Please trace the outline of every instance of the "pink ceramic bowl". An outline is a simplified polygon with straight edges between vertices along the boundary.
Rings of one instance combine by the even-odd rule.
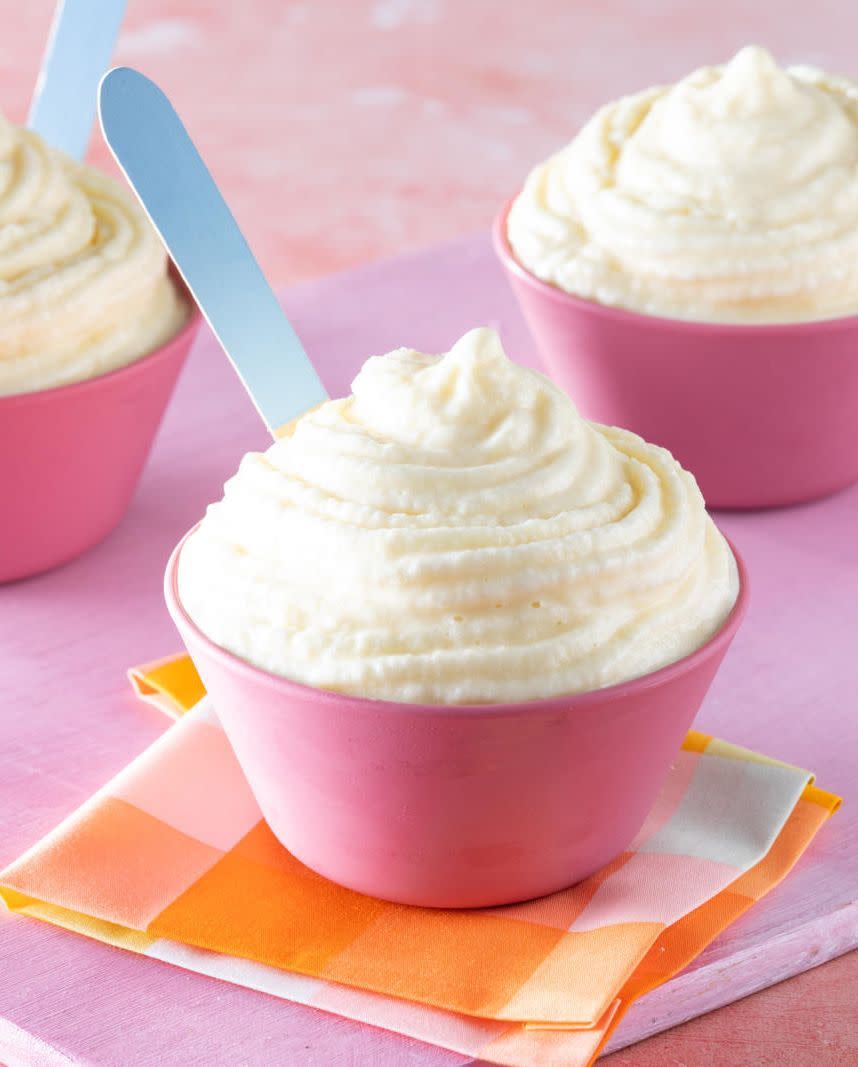
[[[219,717],[270,828],[292,854],[323,876],[358,891],[400,903],[440,907],[475,907],[508,903],[555,892],[593,873],[629,846],[650,809],[674,757],[746,612],[748,590],[745,568],[737,555],[742,589],[723,628],[700,649],[676,663],[634,681],[582,695],[515,704],[448,706],[404,704],[356,698],[300,685],[250,665],[207,639],[183,609],[177,593],[177,565],[184,540],[174,551],[165,575],[167,605],[218,711]]]
[[[201,317],[190,295],[182,287],[190,310],[187,322],[171,340],[155,351],[115,371],[69,385],[30,393],[0,397],[0,498],[3,502],[0,526],[0,583],[30,576],[73,559],[105,537],[118,523],[128,506],[175,383],[196,334]]]
[[[571,395],[585,416],[597,422],[629,428],[646,439],[667,447],[696,478],[710,507],[751,508],[793,504],[826,495],[858,480],[858,316],[791,324],[739,325],[702,323],[661,318],[608,307],[569,294],[535,277],[517,261],[507,240],[506,221],[511,201],[494,221],[494,245],[550,375]]]

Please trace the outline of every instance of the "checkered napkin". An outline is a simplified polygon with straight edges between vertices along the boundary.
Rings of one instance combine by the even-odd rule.
[[[837,798],[815,787],[809,773],[698,733],[689,734],[645,826],[629,849],[596,875],[563,892],[524,904],[473,911],[440,911],[389,904],[334,885],[306,868],[278,844],[263,819],[190,660],[181,656],[132,671],[138,694],[179,719],[161,738],[56,829],[0,875],[0,893],[9,908],[160,960],[398,1032],[492,1063],[522,1067],[586,1064],[593,1060],[632,1001],[685,967],[712,939],[784,877],[838,804]]]

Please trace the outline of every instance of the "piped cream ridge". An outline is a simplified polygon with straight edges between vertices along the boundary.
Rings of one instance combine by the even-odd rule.
[[[157,348],[177,332],[188,313],[167,273],[167,256],[143,211],[118,182],[54,150],[32,131],[14,126],[0,116],[0,395],[30,392],[80,381],[118,368]]]
[[[496,332],[480,328],[465,335],[442,357],[403,348],[368,360],[353,383],[353,395],[326,403],[307,414],[264,453],[249,453],[181,551],[178,574],[179,597],[192,619],[216,643],[263,669],[311,686],[390,701],[452,704],[519,701],[592,690],[651,672],[694,651],[720,628],[738,595],[738,576],[733,554],[707,514],[696,482],[666,451],[622,430],[593,425],[580,416],[570,399],[544,377],[507,360]]]
[[[858,312],[858,83],[808,68],[781,69],[766,50],[748,46],[724,66],[699,69],[674,86],[653,88],[612,102],[600,109],[568,146],[532,171],[508,215],[507,233],[516,258],[536,276],[568,292],[605,304],[665,317],[724,322],[786,322],[842,316]]]

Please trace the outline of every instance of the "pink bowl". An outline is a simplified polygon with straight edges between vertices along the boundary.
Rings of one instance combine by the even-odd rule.
[[[516,260],[506,236],[509,202],[494,222],[494,246],[551,376],[571,395],[585,416],[600,423],[627,427],[646,439],[667,447],[696,477],[709,506],[747,508],[794,504],[829,494],[858,480],[858,316],[791,324],[737,325],[671,320],[608,307],[569,294],[535,277]]]
[[[722,629],[697,651],[674,664],[636,680],[578,696],[514,704],[458,706],[414,705],[363,699],[303,686],[250,665],[207,639],[182,608],[177,592],[177,566],[184,539],[173,552],[164,579],[168,607],[212,699],[224,728],[271,830],[293,855],[323,876],[363,893],[406,904],[442,907],[476,907],[514,902],[554,892],[592,874],[626,848],[640,828],[746,610],[748,590],[745,568],[737,554],[741,586],[738,600]]]
[[[128,506],[179,373],[193,341],[201,318],[189,294],[182,287],[190,310],[188,321],[168,343],[151,353],[115,371],[69,385],[35,392],[0,397],[0,498],[5,502],[0,537],[0,583],[30,576],[69,561],[104,538],[118,523]]]

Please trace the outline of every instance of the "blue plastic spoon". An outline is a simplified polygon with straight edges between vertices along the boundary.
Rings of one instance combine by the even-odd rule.
[[[59,0],[34,93],[27,124],[50,144],[78,160],[83,158],[90,138],[95,114],[98,84],[109,64],[126,8],[126,0]]]
[[[287,319],[222,196],[183,125],[164,93],[150,80],[132,68],[114,68],[103,77],[99,92],[99,117],[106,140],[258,410],[273,435],[288,422],[328,398],[324,388],[297,335]]]

